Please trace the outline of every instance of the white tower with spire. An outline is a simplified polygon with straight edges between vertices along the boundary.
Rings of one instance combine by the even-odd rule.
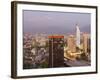
[[[80,30],[78,24],[76,24],[76,46],[79,47],[80,47]]]

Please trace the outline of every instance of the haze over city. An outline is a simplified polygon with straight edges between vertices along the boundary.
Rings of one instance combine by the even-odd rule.
[[[60,34],[75,33],[76,25],[77,24],[78,24],[81,32],[91,33],[90,32],[91,29],[90,28],[91,24],[90,26],[91,21],[90,23],[91,19],[91,15],[88,13],[77,13],[73,12],[75,13],[71,12],[60,12],[44,11],[38,11],[24,10],[23,13],[23,27],[24,27],[23,29],[24,33],[30,33],[35,34],[39,33],[54,34]]]

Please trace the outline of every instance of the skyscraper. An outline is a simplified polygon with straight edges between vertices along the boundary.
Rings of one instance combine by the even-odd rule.
[[[88,55],[88,49],[90,46],[89,42],[90,44],[89,39],[89,38],[88,34],[84,33],[83,36],[83,49],[85,54]]]
[[[80,30],[78,24],[76,24],[76,46],[79,47],[80,47]]]
[[[67,41],[68,45],[68,49],[72,52],[76,52],[76,46],[75,39],[74,35],[69,35]]]
[[[63,67],[64,65],[64,36],[49,36],[49,67]]]

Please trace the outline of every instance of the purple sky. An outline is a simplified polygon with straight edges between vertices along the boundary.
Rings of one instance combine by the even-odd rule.
[[[49,12],[45,11],[38,11],[24,10],[23,13],[23,27],[24,27],[23,29],[24,33],[33,33],[31,34],[41,33],[52,34],[50,33],[54,34],[52,33],[57,34],[64,34],[71,33],[75,33],[75,29],[77,28],[75,26],[78,22],[79,26],[81,32],[85,32],[90,33],[90,28],[91,24],[90,26],[91,20],[91,14],[87,13],[82,13],[66,12],[57,12],[47,11]]]

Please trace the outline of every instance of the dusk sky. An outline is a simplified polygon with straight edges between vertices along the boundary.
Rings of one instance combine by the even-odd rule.
[[[39,33],[54,34],[62,34],[73,33],[71,34],[75,33],[76,25],[77,24],[78,24],[81,32],[85,32],[90,33],[90,29],[91,25],[90,26],[91,20],[91,14],[87,13],[83,13],[67,12],[60,12],[44,11],[38,11],[24,10],[23,13],[23,29],[24,33],[30,33],[34,34]]]

